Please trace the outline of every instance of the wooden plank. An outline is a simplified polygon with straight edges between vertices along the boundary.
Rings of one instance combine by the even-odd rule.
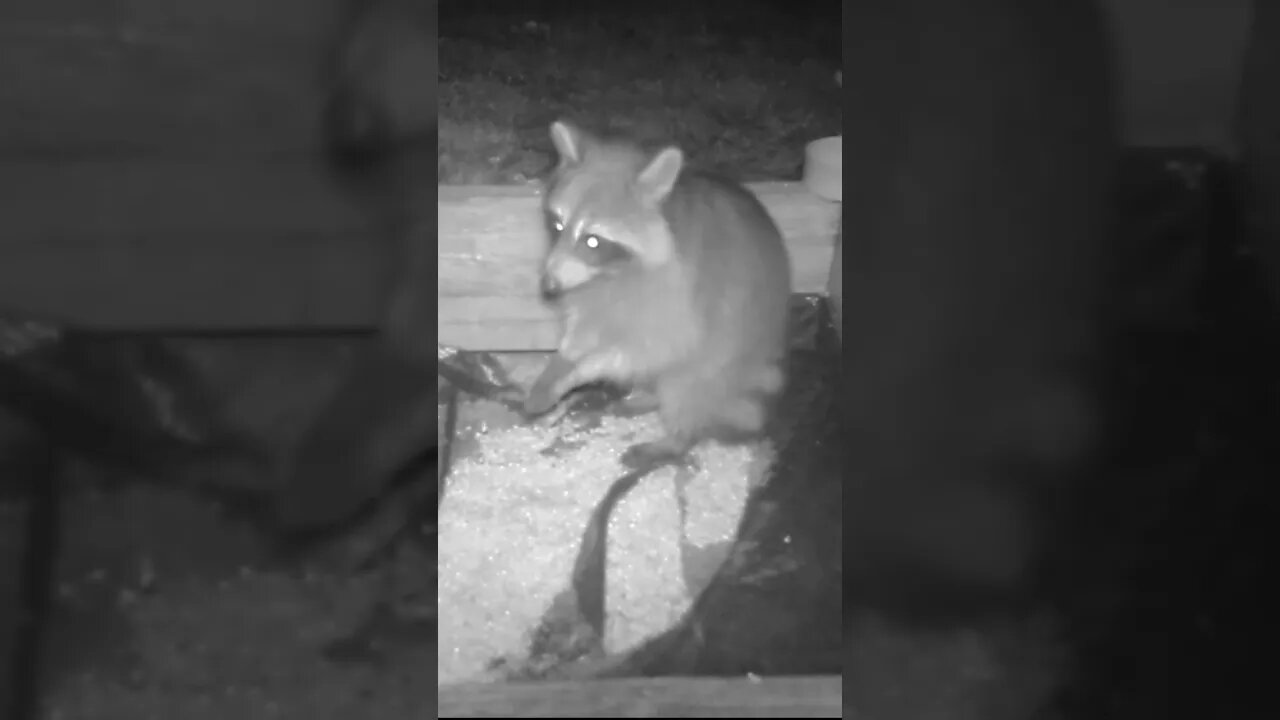
[[[538,261],[546,247],[538,187],[442,186],[438,189],[439,304],[438,333],[440,341],[472,349],[507,350],[546,350],[554,347],[557,330],[553,314],[537,298]],[[762,183],[750,185],[783,231],[792,260],[793,289],[800,293],[826,293],[830,278],[839,205],[814,196],[798,183]]]
[[[64,319],[103,329],[152,330],[285,330],[370,328],[378,321],[389,243],[312,153],[219,161],[132,161],[0,162],[0,195],[5,225],[0,238],[0,307]],[[501,350],[536,350],[554,347],[555,320],[536,296],[537,261],[543,245],[536,188],[446,188],[439,189],[438,339],[465,347]],[[795,287],[800,292],[824,291],[831,262],[836,205],[816,198],[794,184],[752,185],[782,226],[793,258]]]
[[[581,683],[537,683],[473,685],[441,688],[438,703],[438,717],[816,717],[842,718],[842,677],[708,678],[656,678],[600,681]]]
[[[842,339],[842,228],[837,234],[835,250],[831,263],[829,280],[827,286],[827,295],[838,336]]]
[[[135,161],[43,163],[0,162],[0,307],[64,319],[103,329],[154,330],[262,330],[372,327],[379,311],[380,279],[388,245],[314,157],[304,156],[218,163]]]
[[[21,162],[0,159],[0,185],[5,235],[0,242],[30,243],[36,240],[74,246],[100,238],[170,235],[170,243],[186,245],[200,244],[199,237],[226,235],[225,241],[234,242],[236,233],[250,232],[262,236],[289,237],[362,231],[370,225],[350,196],[332,179],[322,160],[309,152],[271,157],[191,160],[174,160],[161,157],[101,161]]]
[[[102,3],[95,0],[8,0],[0,6],[0,27],[57,27],[74,30],[86,28],[170,28],[211,32],[229,32],[243,36],[301,37],[315,34],[318,28],[336,17],[340,0],[223,0],[217,3],[208,3],[201,0],[129,0],[125,2]]]
[[[0,156],[83,156],[157,152],[194,155],[270,152],[285,148],[314,147],[318,142],[322,80],[319,60],[335,29],[339,0],[235,0],[225,3],[198,3],[194,0],[138,0],[122,4],[67,0],[11,0],[0,4]]]

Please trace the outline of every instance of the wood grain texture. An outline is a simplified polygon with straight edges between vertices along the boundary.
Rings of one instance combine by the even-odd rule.
[[[394,247],[348,194],[332,181],[317,157],[304,154],[251,159],[193,160],[0,161],[0,203],[3,207],[4,233],[0,237],[0,307],[72,321],[103,329],[204,331],[366,329],[376,326],[383,306],[385,270]],[[536,296],[537,263],[544,244],[536,188],[441,187],[438,194],[438,340],[470,349],[543,350],[554,347],[557,330],[553,316]],[[792,254],[796,292],[825,292],[832,261],[837,205],[814,197],[797,184],[752,185],[781,226]]]
[[[489,717],[842,717],[842,677],[710,678],[655,678],[572,683],[487,684],[444,688],[440,690],[438,716],[442,718]]]
[[[290,148],[315,146],[319,141],[319,110],[323,87],[320,60],[338,20],[339,0],[231,0],[212,4],[191,0],[133,0],[105,3],[82,0],[10,0],[0,5],[0,155],[73,157],[151,153],[215,156],[220,153],[268,153]]]
[[[837,234],[835,251],[831,263],[827,289],[827,293],[838,335],[842,340],[842,323],[843,319],[842,308],[843,289],[842,278],[842,228]]]
[[[537,298],[538,263],[547,245],[542,222],[539,191],[537,187],[442,186],[438,188],[439,268],[439,340],[471,349],[516,350],[544,350],[554,348],[557,329],[553,314]],[[748,186],[761,200],[784,234],[792,262],[793,291],[800,293],[826,293],[831,276],[839,205],[814,196],[798,183],[761,183]]]
[[[187,162],[144,160],[51,163],[0,161],[0,210],[4,228],[0,238],[0,307],[110,329],[149,330],[251,330],[372,327],[381,303],[379,284],[390,243],[330,180],[317,160],[308,155],[297,158]]]

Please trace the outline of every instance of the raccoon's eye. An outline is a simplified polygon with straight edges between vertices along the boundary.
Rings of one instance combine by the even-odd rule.
[[[558,234],[564,231],[566,224],[562,218],[558,214],[553,211],[547,210],[544,215],[548,227],[553,234]]]
[[[602,236],[595,234],[582,235],[580,242],[582,247],[586,249],[593,262],[598,265],[612,264],[624,261],[629,258],[630,254],[625,247]]]

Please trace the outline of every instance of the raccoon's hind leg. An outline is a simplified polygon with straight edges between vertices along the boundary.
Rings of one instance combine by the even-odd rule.
[[[658,440],[634,444],[620,458],[623,465],[632,469],[651,468],[667,464],[688,464],[690,450],[720,424],[724,403],[731,399],[724,374],[701,369],[691,372],[669,373],[659,378],[655,384],[655,393],[665,434]]]
[[[623,464],[632,469],[670,463],[685,464],[693,447],[703,439],[714,438],[730,442],[738,442],[758,437],[765,430],[771,402],[785,386],[785,373],[776,363],[740,367],[720,367],[693,372],[664,375],[656,385],[656,395],[666,435],[658,440],[634,445],[625,452],[622,459]]]
[[[726,442],[745,442],[757,438],[765,432],[772,406],[787,382],[783,369],[776,363],[752,364],[749,368],[726,374],[727,378],[737,378],[737,382],[723,387],[721,400],[715,404],[715,422],[709,433]]]
[[[696,443],[694,439],[684,435],[669,434],[658,440],[634,444],[625,451],[620,459],[623,466],[631,470],[654,469],[667,464],[681,465],[688,464],[690,458],[689,454]]]
[[[700,405],[694,399],[682,396],[686,389],[695,384],[682,377],[668,377],[661,378],[655,388],[654,394],[665,432],[664,436],[657,440],[634,444],[625,451],[620,459],[622,465],[632,470],[650,469],[669,464],[687,464],[689,453],[698,440],[695,429],[702,424],[698,420],[701,414],[694,411]]]

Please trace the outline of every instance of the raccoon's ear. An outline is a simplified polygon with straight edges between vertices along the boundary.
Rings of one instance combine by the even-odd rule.
[[[560,164],[581,162],[584,147],[584,133],[574,125],[564,120],[557,120],[550,125],[550,136],[559,156]]]
[[[666,199],[674,185],[684,164],[684,154],[679,148],[672,146],[661,150],[637,176],[636,183],[643,197],[649,202],[658,203]]]

